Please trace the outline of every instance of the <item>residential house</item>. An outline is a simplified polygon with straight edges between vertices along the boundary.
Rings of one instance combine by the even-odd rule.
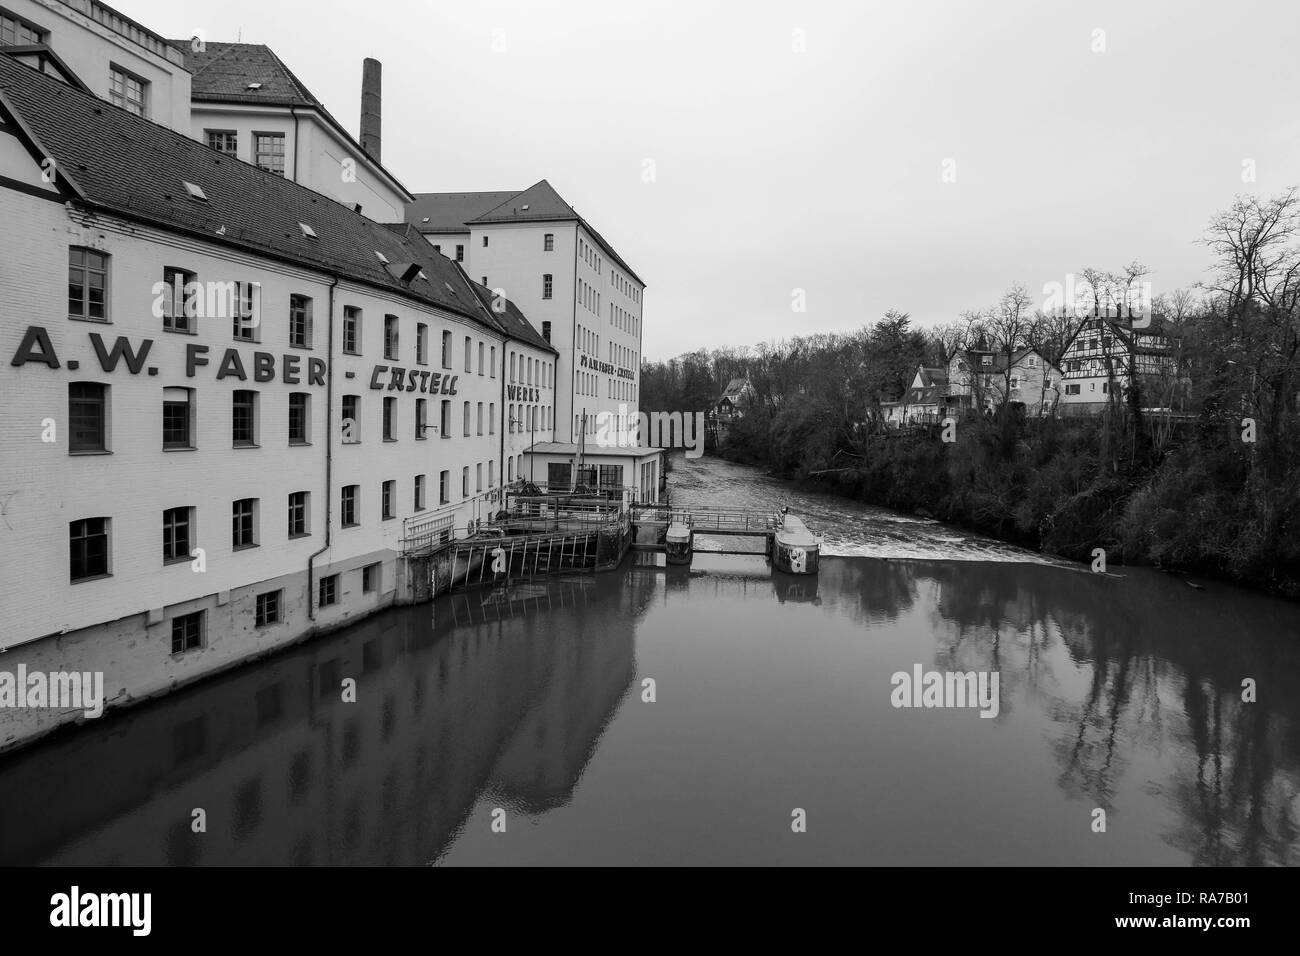
[[[1146,326],[1136,326],[1131,318],[1093,316],[1084,320],[1066,345],[1061,358],[1061,365],[1064,388],[1061,397],[1061,414],[1096,414],[1112,404],[1126,404],[1130,375],[1135,375],[1146,394],[1142,404],[1147,409],[1168,405],[1168,380],[1178,372],[1172,350],[1175,343],[1168,333],[1167,323],[1161,317],[1152,317]]]
[[[912,381],[899,400],[881,403],[881,411],[886,424],[896,427],[908,424],[933,423],[939,421],[947,397],[949,377],[947,368],[919,366]]]
[[[1035,348],[1021,348],[1008,355],[1005,350],[977,349],[963,349],[954,354],[950,360],[948,370],[949,387],[945,412],[955,413],[975,408],[989,413],[1007,403],[1021,407],[1028,417],[1042,417],[1053,413],[1060,398],[1061,371]]]
[[[746,409],[752,402],[754,398],[754,391],[751,381],[747,378],[732,378],[712,410],[714,417],[721,422],[729,422],[743,418]]]

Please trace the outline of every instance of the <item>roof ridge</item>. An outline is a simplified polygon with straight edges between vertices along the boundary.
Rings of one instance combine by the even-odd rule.
[[[297,89],[299,93],[307,102],[316,106],[327,113],[329,112],[324,105],[305,85],[269,45],[261,44],[284,73],[291,84]]]
[[[230,43],[225,43],[225,49],[215,56],[211,58],[199,69],[193,72],[194,77],[204,72],[210,67],[217,63],[233,51],[236,44]]]
[[[504,201],[482,213],[474,218],[480,219],[485,217],[508,204],[514,199],[538,185],[534,184],[513,194]]]

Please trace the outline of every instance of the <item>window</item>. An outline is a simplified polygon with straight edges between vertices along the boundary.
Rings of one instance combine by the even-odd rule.
[[[381,564],[377,563],[373,563],[362,568],[362,587],[363,593],[371,593],[377,591],[379,588]]]
[[[485,344],[479,341],[478,346],[477,369],[477,374],[481,376],[484,375],[485,357]]]
[[[423,440],[426,438],[427,424],[427,399],[416,399],[415,434],[416,440]]]
[[[992,356],[986,354],[981,356],[981,364],[986,366],[992,364]]]
[[[616,465],[599,465],[598,489],[607,491],[620,489],[622,485],[622,466]]]
[[[554,250],[554,234],[548,234],[550,233],[544,235],[544,251],[549,252]]]
[[[109,575],[109,543],[110,519],[106,517],[94,517],[70,522],[70,577],[73,582]]]
[[[257,499],[250,498],[237,500],[232,503],[232,549],[238,550],[257,546],[256,523]]]
[[[544,339],[549,343],[551,340],[551,330],[552,326],[550,320],[544,320],[542,323],[542,334]]]
[[[258,319],[260,303],[260,284],[248,282],[236,282],[234,286],[232,305],[233,335],[235,340],[254,342],[260,341],[260,331]]]
[[[359,405],[360,395],[343,395],[342,399],[341,414],[342,436],[341,440],[344,445],[361,442],[359,428]]]
[[[395,480],[388,480],[381,483],[381,514],[383,520],[388,520],[395,517],[395,506],[396,484]]]
[[[488,484],[489,488],[495,487],[495,468],[494,470],[495,462],[490,460],[488,463]]]
[[[263,627],[280,622],[281,591],[277,590],[256,595],[255,618],[255,627]]]
[[[482,247],[488,247],[489,243],[489,238],[486,234],[482,238]]]
[[[338,600],[338,574],[321,577],[318,588],[318,607],[324,607],[335,605]]]
[[[1076,395],[1080,394],[1080,384],[1067,384],[1064,392],[1068,395]]]
[[[232,442],[235,447],[256,447],[256,416],[257,392],[250,390],[235,390],[233,394],[232,411]]]
[[[426,475],[416,475],[414,481],[414,502],[413,506],[415,511],[420,511],[426,509]]]
[[[444,439],[449,439],[452,437],[451,432],[451,404],[450,400],[442,400],[440,412],[440,436]]]
[[[231,157],[237,157],[237,132],[230,130],[213,130],[209,129],[205,131],[207,145],[211,149]]]
[[[191,530],[192,524],[191,515],[192,509],[187,506],[164,510],[163,515],[163,563],[174,563],[188,560],[191,552]]]
[[[396,441],[395,431],[396,397],[385,397],[383,401],[383,441]]]
[[[548,490],[569,489],[571,478],[571,465],[566,462],[549,462],[547,468],[547,484]]]
[[[442,336],[442,367],[446,369],[451,369],[452,332],[448,331],[443,331]]]
[[[471,435],[470,427],[471,419],[470,406],[470,402],[463,402],[463,434],[466,438]]]
[[[176,654],[202,647],[203,639],[204,611],[198,611],[188,614],[174,617],[171,622],[171,653]]]
[[[188,449],[193,447],[192,438],[192,431],[194,404],[192,400],[193,389],[179,387],[164,387],[163,414],[163,449]]]
[[[422,323],[418,323],[416,337],[416,362],[420,365],[427,365],[427,360],[428,328],[426,324]]]
[[[254,133],[254,163],[260,168],[284,177],[285,171],[285,137],[283,133]]]
[[[111,66],[110,73],[109,101],[115,105],[141,117],[147,117],[146,90],[149,82],[115,66]]]
[[[102,322],[109,322],[107,301],[108,295],[108,258],[106,254],[87,249],[72,247],[69,251],[69,318]]]
[[[467,336],[464,340],[464,370],[467,374],[472,371],[472,342],[471,338]]]
[[[167,266],[164,270],[164,286],[162,297],[163,326],[165,330],[192,333],[196,331],[193,321],[197,313],[196,303],[192,297],[187,295],[187,290],[194,292],[197,278],[195,273]]]
[[[495,403],[489,403],[488,418],[488,429],[490,435],[495,434]]]
[[[399,358],[398,348],[399,320],[397,316],[386,314],[384,322],[384,359],[395,360]]]
[[[481,436],[484,432],[483,431],[484,403],[480,402],[477,405],[477,434]]]
[[[439,481],[439,498],[440,504],[445,504],[449,503],[449,471],[445,470],[440,472]]]
[[[481,462],[476,465],[476,485],[475,490],[477,494],[483,491],[483,467]]]
[[[1037,358],[1032,355],[1028,357],[1028,367],[1032,369],[1037,368]]]
[[[552,299],[553,287],[552,274],[543,274],[543,299]]]
[[[296,294],[290,294],[289,343],[291,347],[302,348],[310,348],[312,337],[312,298]]]
[[[516,368],[516,353],[512,352],[510,353],[509,374],[509,382],[514,383],[516,380],[517,375]]]
[[[489,375],[491,378],[495,378],[495,346],[490,347],[489,370]]]
[[[289,395],[288,418],[288,439],[290,445],[304,445],[309,443],[309,419],[310,393],[293,392]]]
[[[46,43],[46,31],[26,21],[17,18],[0,10],[0,46],[17,46],[38,45]]]
[[[68,387],[69,403],[68,421],[69,437],[69,449],[70,453],[107,451],[107,404],[108,386],[92,383],[71,382]]]
[[[341,523],[343,527],[353,527],[359,525],[358,505],[359,491],[359,485],[354,485],[343,486],[341,494]]]
[[[469,497],[469,467],[465,465],[462,469],[462,497]]]
[[[288,537],[293,538],[307,536],[309,532],[309,492],[305,491],[291,493],[288,497]]]
[[[361,310],[355,307],[344,307],[344,314],[342,336],[342,349],[345,354],[360,355],[361,319]]]
[[[455,261],[459,262],[463,262],[464,258],[464,245],[458,244],[456,247]]]

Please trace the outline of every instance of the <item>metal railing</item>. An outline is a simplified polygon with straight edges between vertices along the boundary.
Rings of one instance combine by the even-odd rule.
[[[778,513],[762,510],[751,510],[707,507],[684,507],[649,505],[637,505],[632,508],[632,520],[671,524],[676,523],[686,524],[695,531],[723,531],[735,533],[767,534],[779,529],[781,525],[781,517]]]

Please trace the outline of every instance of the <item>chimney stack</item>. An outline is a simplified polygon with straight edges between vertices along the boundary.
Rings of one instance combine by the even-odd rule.
[[[360,129],[360,143],[362,148],[376,163],[380,162],[381,140],[381,86],[382,66],[380,62],[372,58],[364,58],[363,65]]]

